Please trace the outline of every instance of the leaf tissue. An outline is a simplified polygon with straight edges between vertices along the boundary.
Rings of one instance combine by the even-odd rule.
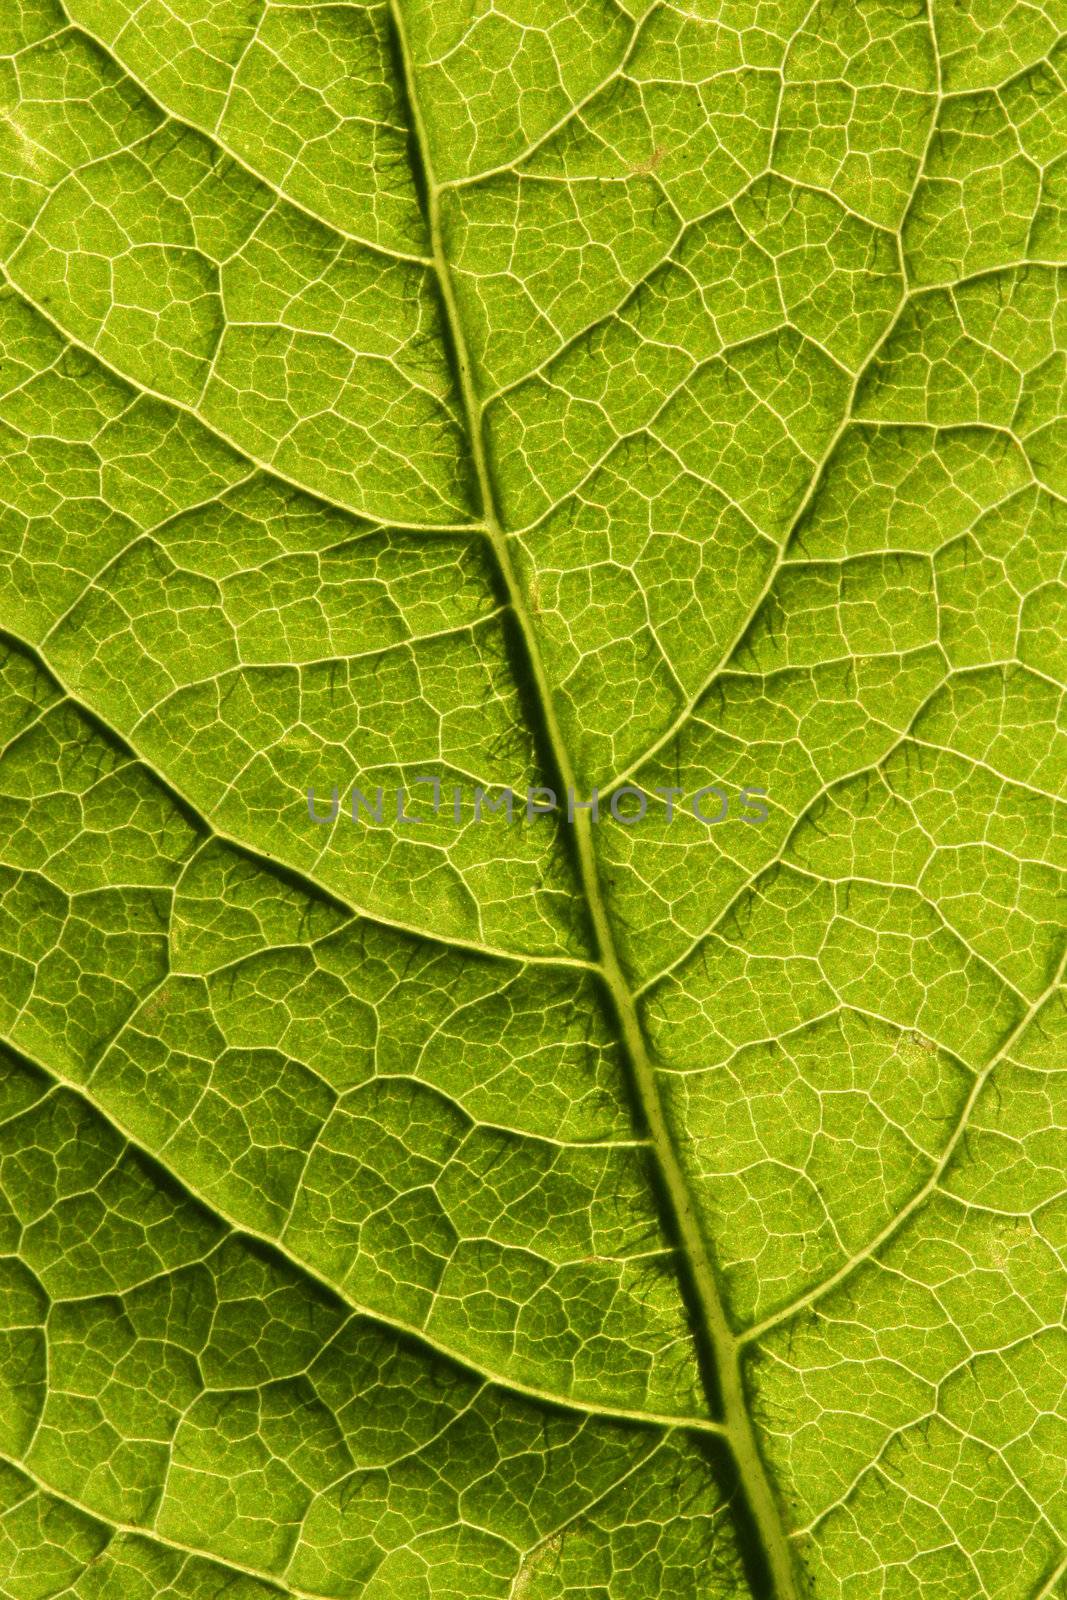
[[[1067,1600],[1065,812],[1067,465],[1067,3],[1055,0],[3,0],[0,43],[0,1594],[29,1600]]]

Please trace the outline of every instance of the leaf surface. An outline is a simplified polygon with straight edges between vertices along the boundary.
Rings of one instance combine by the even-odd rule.
[[[278,1593],[321,1600],[1049,1600],[1067,1597],[1064,1002],[1065,98],[1061,0],[656,3],[330,4],[221,0],[14,0],[0,19],[0,1233],[0,1586],[16,1600],[263,1600]],[[306,795],[353,787],[389,796],[382,824],[312,821]],[[765,789],[767,822],[708,825],[689,797]],[[600,795],[601,814],[520,815],[533,787]],[[648,806],[639,824],[613,821],[608,801],[626,787]],[[520,816],[474,811],[513,789]]]

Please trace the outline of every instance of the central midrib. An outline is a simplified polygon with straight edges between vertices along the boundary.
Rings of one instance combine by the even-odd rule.
[[[674,1228],[688,1265],[695,1313],[695,1332],[704,1366],[710,1365],[721,1401],[724,1431],[775,1600],[800,1600],[801,1593],[780,1512],[760,1452],[744,1389],[741,1347],[730,1329],[708,1247],[699,1224],[695,1202],[669,1131],[653,1062],[633,995],[622,968],[595,855],[590,812],[576,809],[572,828],[576,866],[593,933],[600,974],[610,1001],[633,1090],[644,1117]],[[475,468],[486,537],[520,635],[527,671],[537,697],[547,751],[564,792],[575,792],[574,766],[559,723],[540,647],[497,508],[466,337],[442,235],[439,198],[399,0],[388,0],[421,179],[425,190],[433,262],[455,358],[468,443]]]

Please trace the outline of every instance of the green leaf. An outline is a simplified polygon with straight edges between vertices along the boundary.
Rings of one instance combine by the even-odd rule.
[[[0,19],[0,1379],[0,1589],[14,1600],[269,1600],[1067,1600],[1064,897],[1065,210],[1067,150],[1063,0],[722,0],[315,3],[301,0],[9,0]],[[333,789],[385,795],[382,822],[311,819]],[[721,825],[692,810],[702,789],[727,796]],[[738,811],[742,789],[766,790],[767,820]],[[561,797],[554,813],[523,815],[536,788]],[[623,788],[646,815],[613,818]]]

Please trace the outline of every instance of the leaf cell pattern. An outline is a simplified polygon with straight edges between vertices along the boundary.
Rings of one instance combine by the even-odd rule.
[[[0,1037],[0,1588],[14,1600],[270,1600],[1067,1600],[1064,905],[1067,372],[1067,9],[1062,0],[351,0],[8,0],[0,17]],[[471,792],[565,786],[646,797],[641,827],[471,817]],[[343,781],[394,791],[433,776],[468,802],[412,824],[314,826],[305,793]],[[667,798],[714,785],[768,790],[767,824],[708,828]]]

